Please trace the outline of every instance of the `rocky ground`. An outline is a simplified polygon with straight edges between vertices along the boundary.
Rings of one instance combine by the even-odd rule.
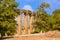
[[[12,38],[7,39],[9,38],[5,39],[7,40],[60,40],[60,31],[50,31],[46,33],[33,34],[23,35],[15,36]]]

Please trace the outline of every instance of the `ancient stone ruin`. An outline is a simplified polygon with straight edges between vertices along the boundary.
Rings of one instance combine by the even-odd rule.
[[[34,17],[36,13],[28,10],[20,10],[19,14],[20,14],[18,17],[18,25],[17,34],[19,35],[23,34],[22,32],[25,32],[23,33],[26,34],[30,33],[29,34],[32,32],[33,28],[33,27],[32,23],[34,19],[32,18]],[[25,28],[24,31],[23,31],[22,30],[22,16],[23,12],[25,16],[24,19],[24,25],[25,23],[24,28]],[[28,15],[30,18],[30,23],[29,26],[30,24],[29,29],[31,31],[28,32]]]

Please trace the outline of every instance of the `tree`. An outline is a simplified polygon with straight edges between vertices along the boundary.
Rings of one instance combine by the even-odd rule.
[[[18,3],[15,2],[15,0],[0,0],[0,32],[1,36],[4,36],[5,34],[9,35],[13,35],[16,31],[16,23],[15,18],[18,14],[17,13],[17,9]]]
[[[43,9],[46,8],[50,8],[50,5],[48,3],[44,2],[39,6]]]
[[[52,15],[47,14],[45,10],[44,11],[45,6],[40,6],[40,8],[39,8],[35,17],[35,22],[33,23],[35,30],[34,32],[36,33],[37,31],[37,33],[42,31],[43,32],[51,31],[58,30],[60,31],[60,9],[58,9],[54,10]]]
[[[49,30],[49,26],[48,28],[49,25],[47,21],[49,19],[47,18],[51,16],[45,12],[47,11],[44,10],[44,8],[49,8],[50,7],[49,4],[48,4],[44,2],[44,3],[41,4],[40,8],[39,8],[35,17],[35,22],[33,24],[35,28],[35,31],[33,32],[42,32],[40,31],[45,32]]]
[[[52,28],[55,30],[59,30],[60,32],[60,9],[57,9],[53,11],[53,18],[55,18],[56,19],[55,24],[56,25]]]

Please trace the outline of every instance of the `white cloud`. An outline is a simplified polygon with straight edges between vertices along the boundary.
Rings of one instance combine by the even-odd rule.
[[[28,10],[33,11],[32,7],[29,5],[24,5],[23,9],[26,10]]]

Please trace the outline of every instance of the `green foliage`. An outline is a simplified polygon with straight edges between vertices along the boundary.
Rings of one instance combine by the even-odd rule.
[[[16,9],[17,11],[17,8],[18,4],[14,1],[16,0],[3,0],[1,1],[0,2],[0,32],[1,34],[5,33],[11,35],[15,33],[16,31],[16,25],[15,27],[16,24],[15,17],[18,15]]]
[[[44,9],[45,8],[50,8],[50,5],[48,3],[44,2],[39,6]]]
[[[55,26],[54,29],[56,30],[60,30],[60,9],[57,9],[53,11],[53,16],[56,20]]]
[[[42,32],[53,31],[53,30],[60,30],[60,9],[58,9],[53,11],[52,15],[47,14],[47,12],[43,9],[46,8],[46,4],[42,3],[43,5],[45,5],[45,6],[42,6],[42,4],[38,10],[36,16],[35,16],[35,22],[33,23],[33,26],[34,26],[35,30],[34,30],[34,33],[38,33],[42,31]],[[41,6],[42,6],[42,7]],[[49,7],[49,6],[48,7]]]
[[[35,33],[39,32],[43,31],[41,32],[45,32],[49,31],[50,26],[49,26],[48,22],[47,22],[50,17],[50,15],[46,13],[47,12],[43,9],[45,8],[49,8],[49,6],[45,6],[49,4],[43,3],[42,3],[38,11],[37,12],[36,16],[35,17],[35,22],[33,24],[35,28],[35,32],[34,30]]]

